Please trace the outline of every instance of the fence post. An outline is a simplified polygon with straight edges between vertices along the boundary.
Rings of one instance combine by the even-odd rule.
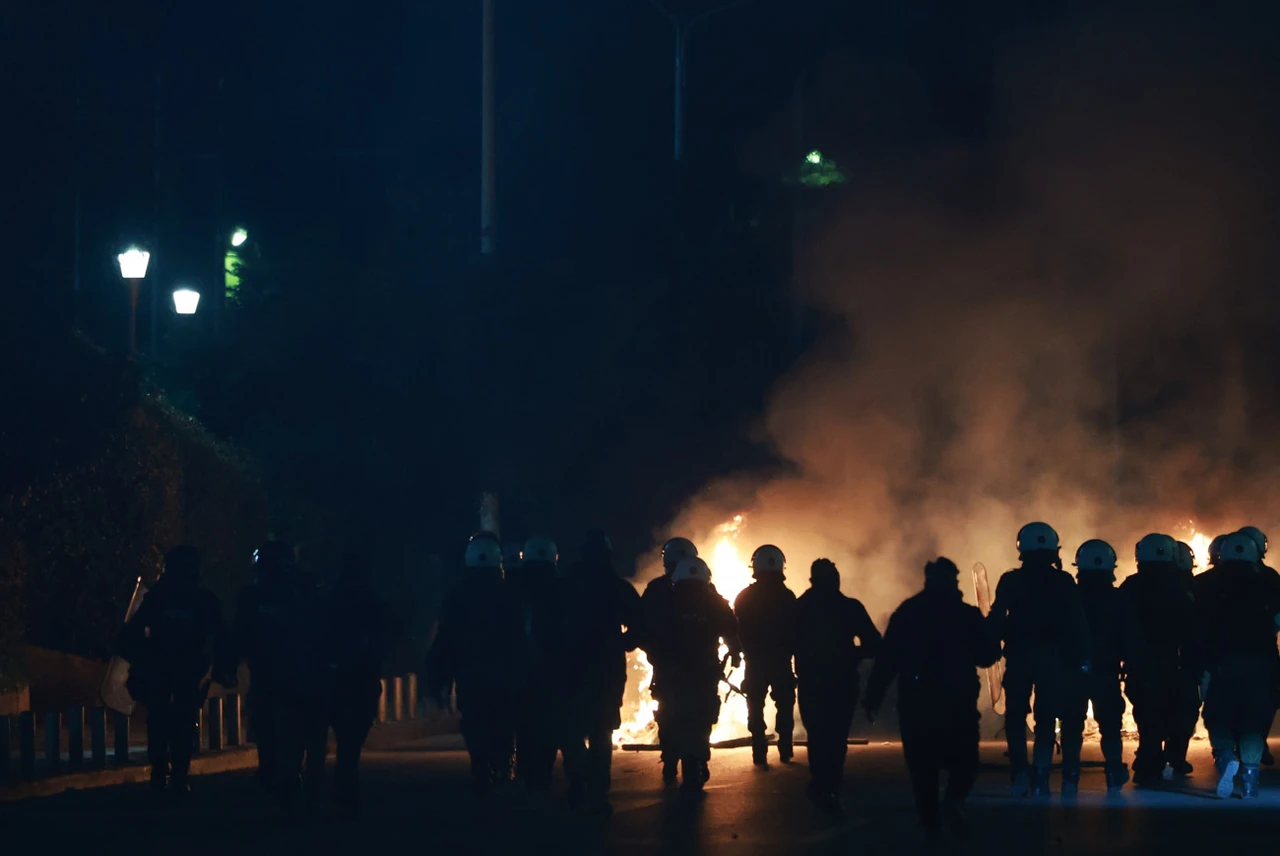
[[[89,711],[90,732],[92,764],[96,768],[106,767],[106,709],[102,707],[95,707]]]
[[[399,722],[404,718],[403,711],[403,679],[399,676],[392,678],[391,687],[391,708],[390,717],[392,722]]]
[[[45,756],[50,772],[55,772],[60,764],[61,726],[61,716],[55,712],[45,714],[44,726],[45,730],[44,750]]]
[[[416,719],[418,711],[418,681],[416,673],[407,673],[405,678],[407,714],[409,719]]]
[[[70,769],[78,769],[83,765],[84,751],[83,726],[84,722],[84,711],[82,706],[76,705],[69,709],[67,715],[68,741],[68,764]]]
[[[227,737],[226,741],[229,746],[241,746],[244,742],[242,719],[242,697],[239,693],[226,696],[225,706]]]
[[[115,710],[114,715],[114,740],[115,762],[118,766],[129,764],[129,743],[130,719],[128,715]]]
[[[10,736],[10,715],[0,716],[0,780],[7,778],[10,771],[11,762],[10,755],[11,751]]]
[[[377,719],[378,723],[385,723],[387,720],[388,684],[386,679],[381,679],[381,691],[378,704]]]
[[[24,711],[19,714],[20,770],[22,777],[29,780],[35,777],[35,725],[34,714],[30,711]]]
[[[210,752],[220,751],[223,747],[222,721],[223,701],[222,697],[209,698],[206,722],[208,735],[207,740]]]

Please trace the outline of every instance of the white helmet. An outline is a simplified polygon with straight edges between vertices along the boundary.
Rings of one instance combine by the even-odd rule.
[[[697,548],[691,540],[681,537],[673,537],[664,543],[662,550],[662,562],[665,570],[669,573],[684,559],[698,556]]]
[[[754,575],[758,576],[762,573],[783,573],[785,566],[785,557],[783,553],[778,547],[771,545],[763,545],[754,551],[751,560],[751,566]]]
[[[1226,536],[1221,547],[1221,561],[1225,563],[1239,561],[1257,563],[1260,559],[1257,542],[1251,535],[1242,531]]]
[[[688,580],[692,580],[707,584],[711,582],[711,570],[704,560],[695,556],[682,559],[677,565],[672,575],[673,584]]]
[[[1266,556],[1268,548],[1268,540],[1266,535],[1258,527],[1249,525],[1241,528],[1239,532],[1249,536],[1254,540],[1258,550],[1259,561]]]
[[[1188,543],[1179,540],[1176,545],[1177,547],[1177,554],[1176,565],[1178,570],[1184,572],[1193,572],[1196,566],[1194,552]]]
[[[1042,551],[1055,551],[1059,549],[1059,537],[1055,530],[1047,524],[1042,522],[1033,522],[1022,527],[1018,532],[1016,546],[1019,553],[1024,553]]]
[[[1176,541],[1169,535],[1157,533],[1152,533],[1145,536],[1137,543],[1135,551],[1136,561],[1140,563],[1172,563],[1177,561],[1178,549]]]
[[[521,554],[521,558],[524,563],[535,563],[556,564],[558,560],[558,549],[556,544],[551,538],[543,536],[535,536],[526,541]]]
[[[1075,566],[1081,571],[1091,570],[1108,571],[1115,571],[1117,564],[1117,556],[1114,549],[1107,542],[1097,539],[1088,540],[1078,548],[1075,559]]]
[[[502,568],[502,550],[497,540],[490,537],[479,536],[473,538],[468,544],[466,550],[466,567],[471,568]]]

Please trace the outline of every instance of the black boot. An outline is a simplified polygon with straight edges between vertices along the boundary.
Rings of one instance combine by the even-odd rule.
[[[1106,782],[1108,791],[1113,792],[1121,790],[1130,780],[1130,775],[1128,767],[1122,763],[1117,765],[1108,766],[1106,770]]]
[[[791,734],[779,735],[777,747],[780,762],[784,764],[790,764],[793,758],[793,746]]]
[[[1229,799],[1234,793],[1236,776],[1239,770],[1239,762],[1233,757],[1225,756],[1217,759],[1215,763],[1219,779],[1216,792],[1219,799]]]
[[[1259,785],[1260,767],[1256,765],[1245,765],[1240,775],[1242,788],[1242,794],[1245,799],[1253,799],[1259,797]]]
[[[1013,796],[1018,797],[1027,797],[1030,787],[1030,774],[1028,769],[1019,769],[1013,771],[1011,775],[1011,791]]]
[[[760,767],[768,767],[767,757],[768,745],[767,741],[763,736],[753,737],[752,742],[752,757],[754,765]]]
[[[1079,788],[1080,770],[1077,768],[1064,768],[1062,776],[1062,796],[1065,798],[1075,798],[1078,794]]]
[[[678,759],[668,757],[664,757],[662,761],[662,778],[664,787],[668,788],[675,787],[679,782],[679,764]]]
[[[1050,786],[1050,772],[1048,768],[1035,768],[1032,775],[1031,794],[1034,797],[1047,797],[1051,795]]]

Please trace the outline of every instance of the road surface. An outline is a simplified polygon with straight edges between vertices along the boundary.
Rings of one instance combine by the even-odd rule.
[[[559,780],[556,794],[537,800],[514,788],[479,802],[469,794],[464,753],[418,749],[369,753],[365,766],[365,815],[358,823],[343,822],[323,813],[286,822],[275,816],[261,799],[250,773],[230,773],[197,778],[190,799],[180,804],[151,795],[144,786],[119,786],[0,806],[0,824],[7,846],[20,844],[60,852],[271,854],[317,853],[388,854],[526,853],[531,854],[675,853],[724,854],[904,854],[924,851],[897,745],[851,746],[844,816],[834,818],[814,812],[802,793],[807,778],[802,748],[794,765],[757,772],[746,749],[716,751],[707,795],[699,801],[662,793],[656,753],[618,753],[615,757],[615,817],[609,822],[592,821],[568,809]],[[1212,779],[1206,745],[1197,742],[1192,759],[1198,771],[1186,786],[1161,792],[1125,790],[1120,796],[1105,795],[1101,767],[1086,768],[1080,797],[1070,805],[1057,796],[1043,802],[1010,798],[999,746],[984,745],[984,769],[967,814],[976,832],[967,845],[944,841],[941,851],[989,854],[1173,854],[1199,851],[1215,856],[1280,852],[1280,772],[1265,772],[1263,799],[1222,803],[1211,798]],[[1097,759],[1096,744],[1086,748],[1086,760]]]

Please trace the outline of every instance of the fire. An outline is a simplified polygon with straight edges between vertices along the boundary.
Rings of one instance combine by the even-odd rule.
[[[744,515],[738,514],[716,528],[710,549],[699,550],[712,570],[712,582],[718,593],[732,604],[738,594],[753,581],[749,565],[749,552],[738,540],[745,522]],[[628,711],[620,728],[613,735],[614,745],[656,743],[656,727],[654,715],[657,706],[648,690],[652,680],[652,669],[643,651],[637,650],[628,657],[628,669],[638,679],[628,682],[627,696],[624,700],[624,711]],[[746,700],[723,683],[720,688],[722,697],[727,693],[711,736],[712,743],[748,736]],[[727,681],[736,687],[740,687],[745,670],[740,666],[727,676]],[[727,655],[727,648],[722,644],[719,652],[722,659]]]

